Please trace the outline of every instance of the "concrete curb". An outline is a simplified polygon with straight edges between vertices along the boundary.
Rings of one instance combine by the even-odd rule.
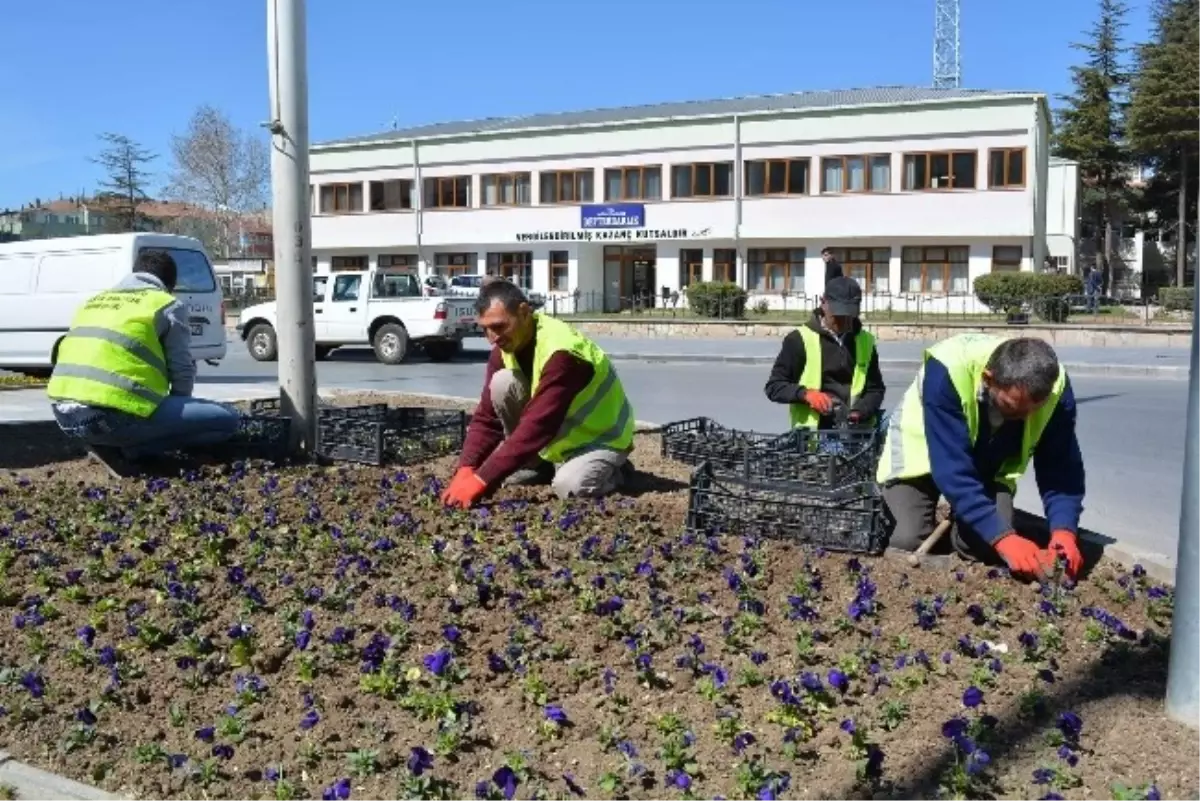
[[[19,799],[66,799],[73,801],[77,799],[85,801],[122,798],[99,789],[50,772],[39,769],[13,759],[7,752],[0,751],[0,785],[8,785],[15,789],[15,797]]]
[[[701,354],[633,353],[622,352],[607,354],[612,361],[637,361],[661,363],[716,363],[771,366],[775,360],[775,356]],[[1064,363],[1067,370],[1076,375],[1111,376],[1152,376],[1185,379],[1188,374],[1188,367],[1171,365],[1145,365],[1078,363]],[[922,363],[915,359],[880,359],[881,368],[906,369],[917,370]]]

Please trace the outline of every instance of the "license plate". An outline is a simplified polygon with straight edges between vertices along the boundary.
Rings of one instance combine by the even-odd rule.
[[[190,324],[190,329],[191,335],[196,336],[203,336],[203,324]]]

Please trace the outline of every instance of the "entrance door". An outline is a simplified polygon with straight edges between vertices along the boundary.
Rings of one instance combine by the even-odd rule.
[[[611,312],[651,307],[657,294],[656,279],[656,247],[606,246],[604,250],[604,311]]]

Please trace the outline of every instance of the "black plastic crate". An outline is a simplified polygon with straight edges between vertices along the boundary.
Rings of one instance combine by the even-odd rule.
[[[823,493],[815,493],[802,484],[764,483],[719,473],[707,462],[696,469],[690,481],[687,526],[692,531],[790,540],[837,551],[874,554],[882,553],[886,544],[882,515],[882,499],[874,482],[868,482]]]
[[[409,464],[458,452],[463,445],[468,417],[464,411],[418,407],[391,407],[381,404],[363,407],[341,407],[329,414],[323,409],[319,417],[317,456],[336,461],[349,461],[375,465],[389,464]]]
[[[747,481],[793,483],[814,491],[826,491],[873,480],[883,435],[874,428],[840,428],[825,430],[797,429],[785,434],[765,434],[727,428],[708,418],[695,418],[666,425],[662,430],[662,455],[690,465],[709,464],[716,474],[735,476]]]
[[[798,444],[790,435],[770,434],[728,428],[707,417],[697,417],[668,424],[661,428],[662,456],[695,466],[708,462],[721,470],[742,471],[751,453],[782,453],[795,450]]]

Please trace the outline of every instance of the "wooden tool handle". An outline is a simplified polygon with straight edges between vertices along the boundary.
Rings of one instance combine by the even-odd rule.
[[[926,554],[936,545],[949,529],[952,523],[951,519],[948,517],[937,525],[931,534],[925,539],[914,553],[918,557]]]

